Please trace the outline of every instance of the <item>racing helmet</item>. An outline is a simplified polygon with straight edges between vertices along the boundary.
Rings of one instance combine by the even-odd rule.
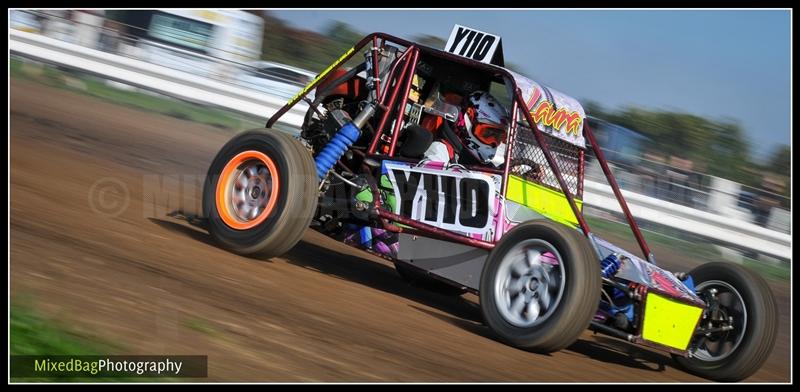
[[[474,91],[469,97],[463,118],[462,131],[462,136],[465,142],[465,146],[475,158],[484,163],[490,162],[495,155],[498,146],[505,142],[509,118],[508,111],[495,98],[485,91]]]

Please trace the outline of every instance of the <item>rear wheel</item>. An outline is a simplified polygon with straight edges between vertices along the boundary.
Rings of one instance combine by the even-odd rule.
[[[683,368],[691,373],[707,378],[720,381],[737,381],[747,378],[761,367],[771,352],[777,336],[777,322],[778,312],[775,300],[764,279],[752,272],[735,264],[716,262],[702,265],[689,272],[696,286],[696,291],[709,305],[689,346],[690,357],[674,356],[677,363]],[[701,328],[710,332],[702,333]]]
[[[588,326],[598,305],[601,287],[599,263],[586,239],[580,233],[561,224],[550,221],[533,221],[519,226],[507,233],[489,255],[481,275],[480,292],[480,303],[485,322],[501,339],[517,347],[539,352],[550,352],[559,350],[572,344]]]
[[[314,162],[309,152],[297,140],[279,131],[260,129],[245,132],[236,136],[224,145],[212,162],[205,181],[203,197],[203,211],[209,222],[209,231],[212,237],[226,248],[240,254],[257,254],[267,257],[281,255],[290,249],[301,239],[313,216],[317,201],[317,180]]]

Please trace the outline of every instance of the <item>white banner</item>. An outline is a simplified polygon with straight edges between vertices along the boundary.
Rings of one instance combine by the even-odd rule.
[[[509,71],[513,76],[518,88],[520,89],[527,108],[536,123],[543,132],[582,148],[586,148],[583,133],[583,125],[586,115],[581,105],[577,100],[558,91],[542,85],[519,74]]]

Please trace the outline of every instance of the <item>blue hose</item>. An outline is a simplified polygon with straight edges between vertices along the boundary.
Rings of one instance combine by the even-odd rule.
[[[360,130],[356,125],[351,122],[344,125],[317,156],[315,159],[318,177],[321,182],[337,161],[343,156],[346,151],[360,136]]]

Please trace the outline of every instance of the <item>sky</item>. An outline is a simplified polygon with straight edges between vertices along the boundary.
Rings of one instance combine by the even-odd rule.
[[[366,34],[378,31],[410,39],[425,33],[447,39],[454,24],[469,26],[501,37],[506,63],[514,63],[526,76],[581,100],[593,100],[612,110],[627,105],[686,112],[716,120],[732,120],[740,123],[753,148],[752,155],[763,160],[780,144],[790,144],[791,116],[790,108],[791,90],[791,16],[788,10],[425,10],[279,10],[272,13],[295,27],[321,32],[332,21],[339,20]]]

